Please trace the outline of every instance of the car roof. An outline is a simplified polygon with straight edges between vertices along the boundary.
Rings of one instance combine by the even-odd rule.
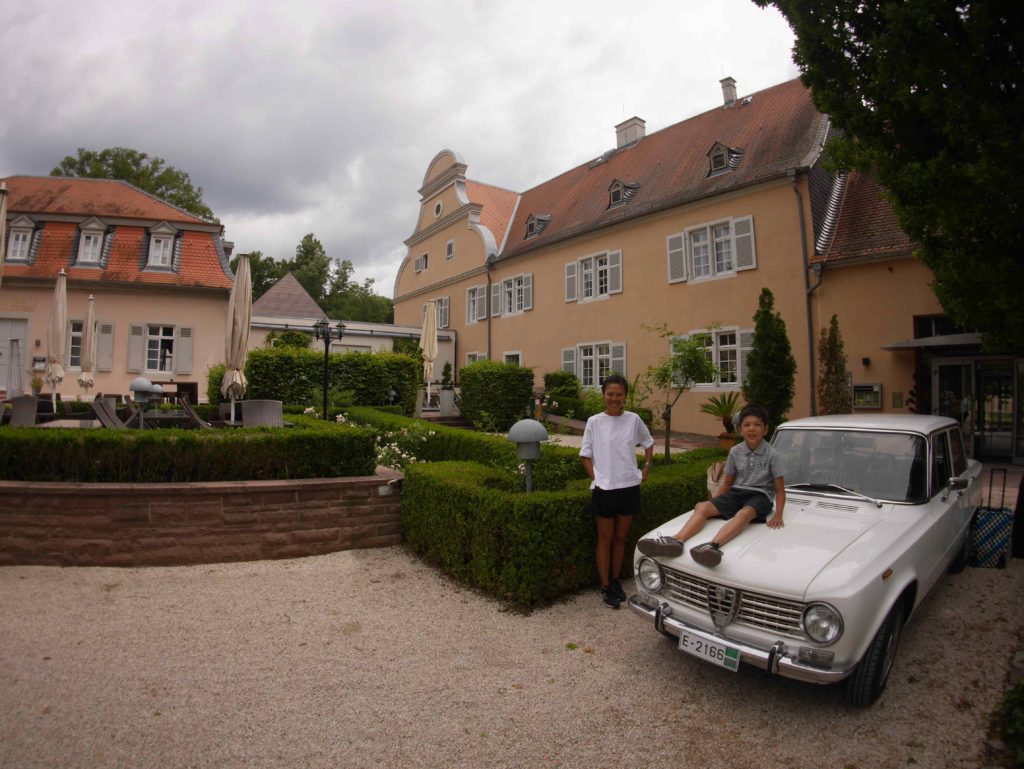
[[[927,434],[960,424],[953,418],[934,415],[904,414],[844,414],[802,418],[789,421],[780,426],[779,429],[848,429],[881,430]]]

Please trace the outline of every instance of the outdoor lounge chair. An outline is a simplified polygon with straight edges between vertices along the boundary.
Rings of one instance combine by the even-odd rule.
[[[180,407],[189,419],[188,427],[208,429],[212,429],[212,425],[207,421],[200,417],[191,404],[187,395],[182,393],[178,399]]]
[[[39,398],[33,395],[24,395],[11,398],[12,408],[10,426],[14,427],[29,426],[35,426],[37,419],[37,413]]]
[[[263,426],[284,427],[282,400],[248,400],[240,401],[243,427]]]
[[[91,404],[94,413],[99,420],[103,427],[111,429],[126,429],[127,425],[123,422],[109,402],[104,399],[95,399]]]

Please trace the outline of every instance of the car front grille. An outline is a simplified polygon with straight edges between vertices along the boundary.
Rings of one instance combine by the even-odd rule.
[[[801,619],[805,605],[799,602],[784,600],[743,590],[735,590],[735,599],[738,603],[733,621],[766,631],[804,640]],[[717,584],[668,567],[664,567],[666,582],[664,593],[670,599],[704,612],[729,613],[730,606],[723,606],[723,597]]]

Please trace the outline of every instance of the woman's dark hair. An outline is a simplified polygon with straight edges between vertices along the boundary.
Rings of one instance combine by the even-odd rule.
[[[627,381],[623,376],[616,374],[611,374],[603,379],[601,383],[601,390],[603,394],[609,384],[620,384],[624,389],[624,393],[628,395],[629,386]]]
[[[761,420],[765,426],[768,426],[769,420],[769,416],[767,410],[762,406],[755,404],[749,404],[740,411],[737,424],[742,425],[743,419],[748,416],[752,416]]]

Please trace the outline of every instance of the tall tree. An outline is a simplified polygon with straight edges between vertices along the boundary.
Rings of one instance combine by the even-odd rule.
[[[264,256],[261,251],[253,251],[249,255],[252,283],[253,301],[257,300],[271,287],[287,273],[287,262],[278,262],[269,257]],[[236,272],[239,256],[235,256],[230,263],[232,270]]]
[[[919,255],[934,274],[934,291],[945,309],[959,325],[984,331],[988,348],[1024,349],[1024,316],[1019,307],[1024,291],[1024,155],[1019,148],[1024,117],[1024,5],[1003,0],[881,0],[825,2],[818,0],[753,0],[758,6],[775,5],[788,20],[796,35],[794,57],[819,109],[828,114],[843,134],[830,142],[830,152],[839,168],[857,168],[871,172],[886,189],[903,230],[920,245]]]
[[[784,421],[793,403],[797,365],[791,349],[784,320],[774,308],[774,294],[767,288],[762,288],[758,309],[754,316],[755,325],[752,346],[747,356],[746,371],[742,388],[747,403],[760,405],[768,410],[770,432]]]
[[[288,267],[298,281],[305,289],[318,305],[322,306],[326,295],[326,290],[331,270],[331,261],[322,244],[312,232],[303,237],[296,249],[294,259],[288,263]]]
[[[367,277],[361,285],[352,280],[353,268],[352,262],[346,259],[336,262],[330,278],[328,290],[323,306],[328,315],[334,318],[372,322],[389,323],[393,322],[394,311],[392,301],[386,297],[376,294],[373,290],[374,279]]]
[[[818,410],[821,415],[852,413],[852,399],[849,382],[847,380],[847,357],[843,340],[841,334],[837,315],[833,315],[828,329],[822,328],[818,348],[818,361],[819,369],[817,381]]]
[[[189,174],[168,165],[162,158],[150,156],[143,152],[123,147],[113,147],[98,152],[79,147],[76,156],[67,156],[51,171],[50,176],[109,179],[115,179],[125,181],[201,218],[211,222],[218,221],[211,210],[202,200],[203,189],[192,185]]]

